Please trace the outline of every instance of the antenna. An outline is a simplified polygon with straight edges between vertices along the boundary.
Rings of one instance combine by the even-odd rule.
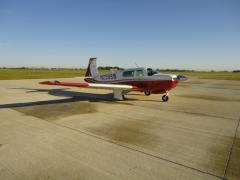
[[[139,68],[139,65],[135,62],[136,67]]]

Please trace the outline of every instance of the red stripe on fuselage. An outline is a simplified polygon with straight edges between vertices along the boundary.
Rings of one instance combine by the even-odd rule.
[[[137,81],[123,82],[120,84],[133,85],[131,86],[136,86],[143,90],[143,91],[147,90],[154,94],[166,93],[164,92],[168,91],[177,86],[178,81],[166,80],[154,80],[152,81]]]
[[[125,80],[107,81],[98,81],[92,78],[88,78],[84,79],[88,82],[95,83],[114,84],[118,84],[129,85],[134,86],[139,88],[135,89],[137,91],[145,91],[147,90],[152,92],[150,93],[157,94],[165,93],[168,91],[176,87],[178,83],[178,81],[166,80],[135,80],[133,79],[129,80]]]

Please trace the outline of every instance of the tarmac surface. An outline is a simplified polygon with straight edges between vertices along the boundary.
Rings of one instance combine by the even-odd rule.
[[[43,80],[0,80],[0,179],[27,179],[32,180],[55,179],[164,179],[196,180],[205,179],[224,179],[235,180],[240,179],[240,85],[240,81],[204,80],[192,78],[171,91],[169,102],[162,102],[161,95],[146,96],[142,94],[133,92],[126,96],[127,101],[112,101],[111,91],[39,85],[38,82]],[[81,81],[74,77],[73,79],[62,79],[66,81]]]

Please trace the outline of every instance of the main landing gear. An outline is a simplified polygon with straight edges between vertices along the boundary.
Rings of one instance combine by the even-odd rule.
[[[151,94],[151,92],[149,91],[144,91],[144,93],[146,96],[150,96]]]

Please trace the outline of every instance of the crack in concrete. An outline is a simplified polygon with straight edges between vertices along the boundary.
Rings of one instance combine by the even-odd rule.
[[[234,147],[237,136],[237,131],[239,127],[240,123],[240,117],[239,119],[235,130],[235,134],[233,138],[232,144],[230,149],[228,158],[224,172],[224,175],[223,180],[227,180],[226,175],[227,175],[227,171],[229,166],[232,154],[233,148]]]

